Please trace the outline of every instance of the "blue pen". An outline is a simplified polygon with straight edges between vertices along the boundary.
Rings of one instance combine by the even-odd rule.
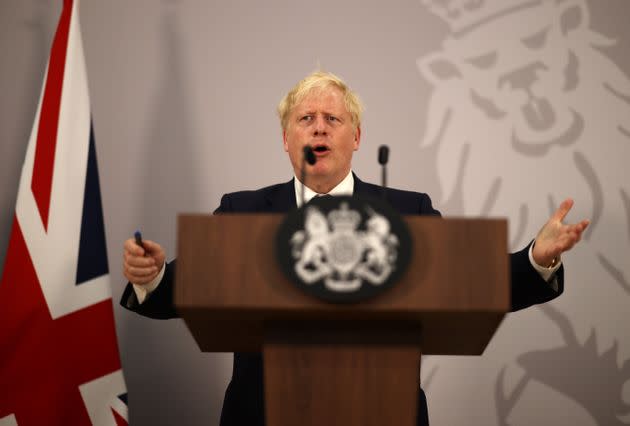
[[[144,249],[141,232],[138,229],[134,234],[136,244]]]

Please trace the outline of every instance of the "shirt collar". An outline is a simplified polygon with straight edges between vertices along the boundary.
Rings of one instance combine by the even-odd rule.
[[[354,188],[354,178],[351,170],[346,177],[336,186],[329,192],[326,194],[336,196],[347,195],[352,196]],[[294,185],[296,198],[296,202],[298,209],[302,204],[302,184],[296,176],[294,179]],[[304,187],[305,192],[304,197],[306,204],[317,195],[323,195],[325,194],[320,194],[305,186]]]

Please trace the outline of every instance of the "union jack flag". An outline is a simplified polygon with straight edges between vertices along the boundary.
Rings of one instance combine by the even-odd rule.
[[[11,234],[0,285],[0,425],[127,425],[126,387],[121,367],[115,331],[96,156],[78,14],[78,0],[65,0],[52,46],[44,83],[23,166]]]

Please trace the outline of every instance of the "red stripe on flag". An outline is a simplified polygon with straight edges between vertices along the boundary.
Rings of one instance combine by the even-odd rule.
[[[128,424],[126,420],[119,414],[116,411],[112,410],[113,415],[117,426],[128,426]]]
[[[52,46],[47,76],[40,115],[31,188],[45,229],[47,229],[50,201],[59,113],[70,22],[73,0],[65,0],[59,23]]]
[[[90,425],[88,413],[79,390],[80,385],[121,369],[114,323],[112,300],[108,299],[53,320],[43,293],[37,276],[18,221],[14,218],[4,271],[0,283],[0,310],[2,317],[0,324],[0,418],[14,413],[19,425]],[[72,293],[63,296],[70,298]]]

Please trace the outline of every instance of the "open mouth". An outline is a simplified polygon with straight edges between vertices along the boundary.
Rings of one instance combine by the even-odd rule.
[[[313,150],[316,155],[323,155],[329,152],[330,150],[330,148],[328,146],[320,144],[313,146]]]

